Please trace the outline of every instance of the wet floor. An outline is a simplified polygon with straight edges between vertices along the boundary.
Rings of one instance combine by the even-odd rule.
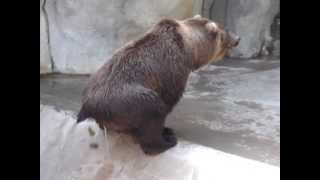
[[[237,155],[279,166],[280,164],[280,60],[227,60],[215,65],[211,65],[191,74],[186,91],[183,98],[173,111],[168,117],[167,122],[167,126],[174,128],[177,132],[178,136],[189,141],[229,153]],[[49,104],[63,109],[77,111],[80,107],[81,93],[87,81],[88,76],[78,76],[53,75],[40,78],[40,100],[42,104]]]

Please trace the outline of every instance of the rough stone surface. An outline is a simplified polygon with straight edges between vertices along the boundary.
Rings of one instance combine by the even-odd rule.
[[[199,14],[225,24],[228,28],[241,36],[241,42],[238,47],[230,52],[229,56],[234,57],[247,58],[259,56],[259,55],[280,57],[280,13],[279,0],[206,0],[202,1],[194,0],[135,0],[131,1],[125,0],[40,0],[40,49],[40,73],[47,73],[51,72],[54,65],[54,72],[77,74],[89,74],[94,72],[105,62],[110,58],[115,49],[140,36],[154,23],[163,17],[170,17],[180,19],[192,16],[194,14]],[[44,2],[47,15],[42,11],[41,6]],[[50,57],[52,57],[53,65],[51,63]],[[50,45],[48,41],[48,35],[50,39]]]
[[[206,180],[210,179],[229,180],[239,179],[254,180],[280,180],[280,168],[225,153],[199,145],[193,144],[184,140],[180,140],[177,146],[157,156],[147,156],[143,154],[138,145],[134,143],[130,137],[112,132],[107,132],[105,137],[104,132],[99,129],[95,123],[86,121],[77,125],[74,112],[59,110],[53,107],[40,104],[40,179],[45,180],[140,180]],[[92,148],[91,144],[96,144],[96,148]]]
[[[272,55],[276,57],[280,57],[280,13],[278,13],[275,17],[272,25],[271,26],[271,35],[273,39],[270,50],[269,50]]]
[[[52,67],[50,57],[50,53],[48,43],[47,24],[46,17],[43,11],[44,1],[45,0],[40,0],[40,74],[43,74],[52,72]]]
[[[275,42],[274,40],[272,47],[273,47],[272,50],[272,54],[277,57],[280,57],[280,40],[276,40]]]
[[[111,57],[113,51],[125,43],[141,35],[154,23],[163,17],[170,17],[179,19],[183,19],[192,15],[193,7],[193,0],[135,0],[133,1],[123,0],[47,0],[46,7],[48,14],[50,33],[50,38],[51,52],[55,65],[55,71],[65,73],[78,73],[83,74],[92,73]]]
[[[211,65],[191,74],[184,97],[167,118],[167,125],[175,130],[178,136],[191,142],[248,158],[257,160],[275,165],[280,165],[280,61],[276,60],[242,60],[237,59],[233,60],[226,60],[215,65]],[[42,104],[47,104],[77,112],[80,109],[81,93],[87,81],[88,76],[54,76],[40,79],[40,96]]]

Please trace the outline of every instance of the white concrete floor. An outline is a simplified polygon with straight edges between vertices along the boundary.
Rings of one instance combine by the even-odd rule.
[[[98,129],[94,123],[88,121],[76,127],[74,117],[80,106],[81,92],[87,80],[87,76],[51,76],[40,79],[40,101],[41,135],[40,139],[41,175],[41,180],[58,179],[181,179],[264,179],[279,179],[280,154],[280,61],[260,60],[228,60],[215,66],[211,65],[191,75],[184,97],[167,119],[167,126],[172,127],[179,137],[179,144],[167,152],[155,157],[145,156],[137,145],[127,136],[108,132],[108,146],[102,132]],[[95,132],[95,136],[90,136],[88,132],[89,125]],[[271,166],[260,162],[268,163],[275,166]],[[96,145],[90,145],[93,141]],[[89,146],[99,146],[94,148]]]
[[[40,105],[40,180],[47,180],[130,180],[211,180],[215,179],[220,180],[232,180],[236,179],[251,180],[275,180],[280,179],[280,172],[278,167],[269,165],[219,151],[180,139],[177,146],[157,156],[146,156],[140,149],[138,144],[134,143],[130,137],[125,135],[120,135],[113,132],[107,132],[107,137],[105,137],[103,132],[99,129],[95,123],[89,121],[76,125],[75,115],[74,112],[58,110],[51,106]]]

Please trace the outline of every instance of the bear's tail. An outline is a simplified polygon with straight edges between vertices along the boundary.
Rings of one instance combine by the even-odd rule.
[[[77,123],[79,123],[87,119],[88,117],[87,113],[85,113],[85,112],[83,108],[83,106],[77,116]]]

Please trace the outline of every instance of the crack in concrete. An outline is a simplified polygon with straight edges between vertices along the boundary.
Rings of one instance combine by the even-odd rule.
[[[48,15],[46,10],[45,8],[47,0],[43,0],[42,2],[42,6],[41,7],[46,23],[46,31],[47,35],[48,51],[51,64],[51,73],[55,72],[55,65],[52,54],[52,50],[51,45],[50,38],[49,21]]]

